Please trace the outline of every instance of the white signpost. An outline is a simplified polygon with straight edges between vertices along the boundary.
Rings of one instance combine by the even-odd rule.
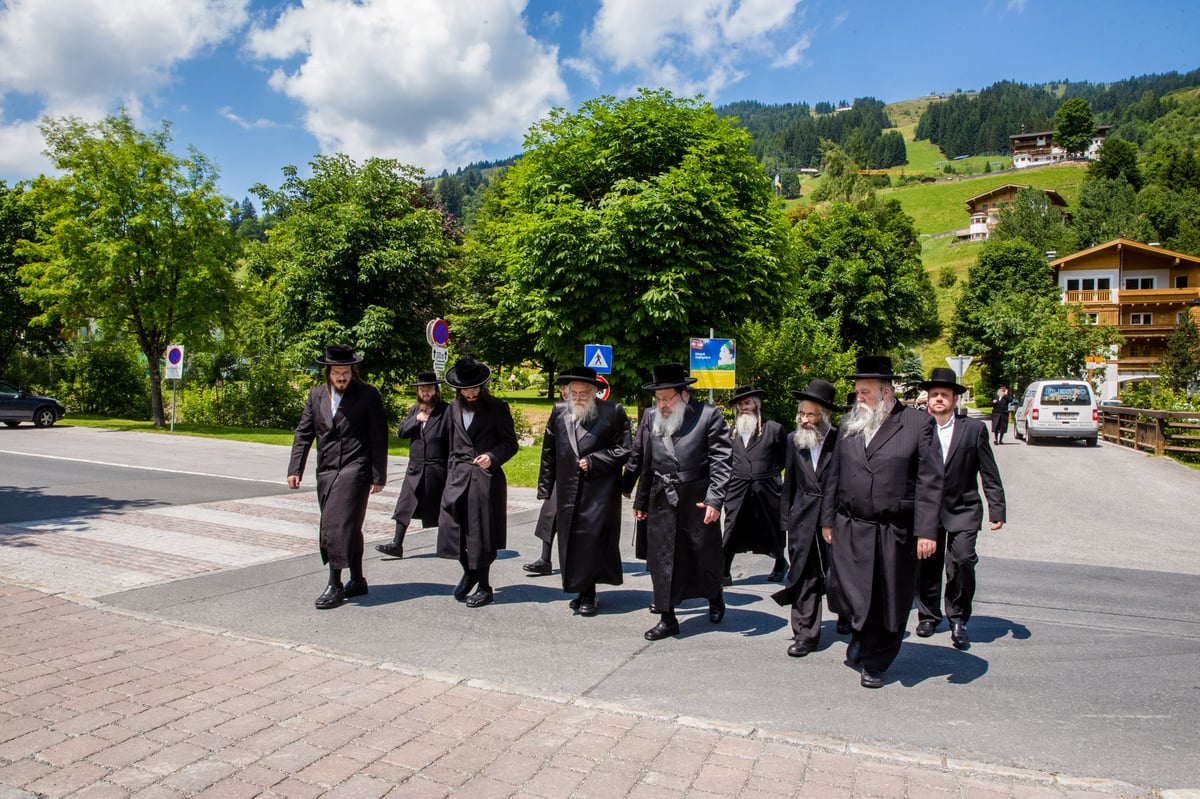
[[[184,362],[184,347],[180,345],[169,345],[166,352],[165,378],[173,381],[170,429],[173,433],[176,413],[177,391],[178,381],[182,378]]]
[[[439,380],[444,378],[448,356],[447,346],[449,337],[448,324],[440,317],[429,321],[426,328],[427,340],[431,347],[431,357],[436,375]]]

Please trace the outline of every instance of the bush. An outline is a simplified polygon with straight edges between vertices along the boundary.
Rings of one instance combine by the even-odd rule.
[[[952,266],[946,265],[941,268],[938,275],[937,284],[939,288],[946,289],[953,287],[957,281],[957,274]]]
[[[256,361],[246,368],[246,379],[229,381],[213,386],[186,390],[181,405],[183,419],[192,424],[250,427],[294,428],[300,419],[307,389],[292,382],[295,375],[282,365],[265,359]]]
[[[54,389],[58,399],[71,410],[76,412],[142,420],[150,418],[151,412],[148,380],[145,368],[137,350],[132,346],[123,342],[95,341],[88,344],[79,345],[73,354],[61,363],[62,374]]]

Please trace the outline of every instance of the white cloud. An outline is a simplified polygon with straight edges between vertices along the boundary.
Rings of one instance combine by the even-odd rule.
[[[253,121],[247,120],[235,113],[230,106],[224,106],[218,109],[218,114],[222,117],[234,123],[244,129],[260,129],[277,127],[275,122],[264,118],[260,118]]]
[[[254,28],[249,39],[250,50],[260,59],[294,62],[275,69],[269,85],[305,106],[305,127],[317,138],[323,152],[342,151],[358,159],[373,156],[393,157],[435,171],[482,157],[480,143],[514,140],[514,151],[530,125],[568,97],[559,69],[556,48],[539,42],[527,33],[522,16],[523,0],[409,0],[403,4],[374,0],[307,0],[302,7],[290,7],[271,24]]]
[[[791,66],[802,62],[804,53],[811,45],[811,37],[807,34],[803,34],[796,42],[783,53],[778,56],[772,63],[772,67],[777,68],[781,68]]]
[[[1009,0],[1007,6],[1007,10],[1011,11],[1015,10],[1019,14],[1024,12],[1027,4],[1027,0]]]
[[[123,103],[136,120],[144,103],[171,80],[176,65],[215,45],[245,24],[247,0],[78,0],[9,0],[0,4],[0,98],[16,92],[31,102],[38,116],[74,115],[95,121]],[[0,140],[5,174],[28,174],[48,170],[48,163],[40,153],[45,144],[37,130],[38,120],[11,119],[0,114]]]
[[[797,42],[793,22],[799,15],[800,0],[604,0],[585,41],[599,59],[610,62],[616,70],[632,72],[641,85],[664,86],[684,95],[699,90],[711,96],[747,75],[746,63],[766,58],[783,67],[798,61],[807,42]],[[792,41],[791,46],[781,52],[775,40]]]

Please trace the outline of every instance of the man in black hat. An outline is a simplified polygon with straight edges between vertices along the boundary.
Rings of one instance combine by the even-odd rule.
[[[719,408],[694,400],[688,388],[696,379],[687,376],[681,363],[670,363],[653,368],[653,380],[641,388],[654,392],[655,402],[641,462],[634,507],[635,519],[647,519],[647,569],[651,573],[655,605],[661,620],[644,634],[647,640],[657,640],[680,633],[675,608],[678,602],[690,598],[706,598],[709,602],[709,619],[713,624],[721,622],[726,611],[722,592],[723,559],[719,521],[730,477],[732,444],[729,431]]]
[[[822,533],[830,547],[829,599],[832,610],[849,616],[853,632],[846,659],[862,665],[861,685],[870,689],[884,686],[884,674],[899,651],[913,601],[918,560],[931,556],[936,548],[938,519],[943,487],[943,468],[937,447],[936,424],[931,415],[905,406],[896,400],[890,358],[878,356],[859,356],[854,375],[857,405],[843,417],[821,508]]]
[[[556,405],[545,428],[537,497],[544,500],[554,497],[559,545],[559,559],[564,592],[579,594],[570,604],[583,617],[597,614],[596,584],[621,585],[624,577],[619,547],[621,523],[621,471],[630,454],[630,424],[620,404],[597,399],[597,389],[602,385],[592,368],[579,366],[561,372],[557,382],[567,388],[567,401]]]
[[[382,400],[377,388],[360,381],[355,366],[363,361],[350,346],[331,345],[316,362],[324,367],[325,384],[312,388],[306,399],[301,419],[295,431],[287,479],[289,488],[298,490],[313,439],[317,441],[317,493],[320,510],[320,545],[322,560],[329,565],[328,585],[315,602],[316,609],[330,609],[341,605],[348,598],[368,594],[362,563],[364,547],[363,528],[369,494],[381,491],[386,484],[388,431]],[[343,585],[340,571],[348,566],[351,580]]]
[[[1008,421],[1009,413],[1013,400],[1007,385],[1000,385],[991,399],[991,427],[995,445],[1003,444],[1003,439],[1008,429]]]
[[[723,543],[724,562],[723,585],[732,585],[731,566],[736,553],[747,552],[771,556],[776,560],[767,579],[772,582],[781,582],[788,566],[784,553],[785,542],[780,523],[781,472],[786,460],[786,435],[781,424],[772,420],[763,421],[761,413],[763,390],[750,385],[736,388],[730,403],[735,408],[735,420],[732,438],[732,471],[726,496]]]
[[[918,612],[916,634],[920,637],[932,637],[942,617],[940,608],[943,568],[945,572],[945,612],[950,624],[952,645],[961,650],[969,647],[968,623],[975,591],[976,539],[982,524],[983,510],[979,487],[981,477],[992,530],[1000,530],[1006,519],[1005,496],[998,469],[988,438],[988,429],[982,422],[955,414],[956,398],[967,390],[957,382],[953,369],[933,368],[930,379],[920,384],[928,393],[927,411],[937,421],[937,432],[944,465],[945,483],[940,512],[937,549],[930,557],[920,561],[916,595]]]
[[[403,544],[407,528],[414,516],[420,517],[423,527],[431,527],[437,525],[442,494],[446,483],[450,428],[447,403],[442,399],[439,388],[441,382],[434,371],[419,372],[415,385],[418,398],[398,427],[398,437],[411,440],[409,458],[405,477],[393,514],[395,529],[393,541],[376,545],[376,550],[394,558],[403,558]]]
[[[447,371],[445,382],[456,390],[456,395],[449,408],[451,431],[447,482],[443,494],[438,526],[438,557],[459,560],[463,569],[463,576],[453,592],[454,598],[473,608],[490,604],[494,599],[489,570],[499,550],[506,547],[506,519],[507,485],[502,466],[519,450],[511,412],[507,403],[491,396],[486,387],[492,369],[472,357],[463,357]]]
[[[534,561],[524,564],[521,569],[535,576],[548,576],[553,573],[552,556],[553,542],[557,533],[557,502],[556,489],[552,487],[549,495],[543,499],[533,534],[541,543],[540,554]],[[559,383],[559,388],[561,401],[555,405],[555,410],[566,407],[568,403],[568,386],[564,383]]]
[[[786,449],[786,465],[782,495],[781,524],[787,535],[790,565],[785,587],[772,596],[780,606],[789,606],[793,640],[786,651],[790,657],[803,657],[819,647],[825,577],[828,570],[829,556],[827,546],[819,528],[819,517],[826,479],[838,436],[838,430],[832,423],[832,412],[844,410],[834,402],[836,388],[825,380],[813,379],[804,390],[792,390],[791,395],[799,401],[796,420],[797,426]]]

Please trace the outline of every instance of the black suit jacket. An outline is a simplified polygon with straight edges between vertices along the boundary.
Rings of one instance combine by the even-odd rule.
[[[999,472],[991,446],[987,426],[978,420],[959,416],[955,421],[948,453],[945,457],[943,498],[939,518],[941,526],[948,531],[954,532],[978,530],[982,526],[983,508],[979,487],[980,477],[987,500],[989,520],[994,523],[1006,521],[1005,496]]]

